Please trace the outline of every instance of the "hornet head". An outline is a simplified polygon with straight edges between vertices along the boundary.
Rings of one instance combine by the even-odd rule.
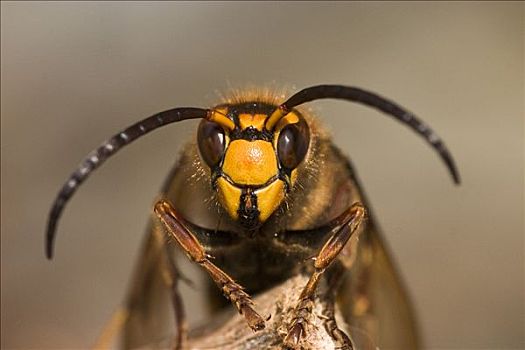
[[[234,105],[220,105],[213,109],[215,115],[209,119],[203,119],[199,126],[197,135],[200,157],[211,169],[212,186],[217,192],[220,203],[232,219],[248,229],[255,229],[267,220],[283,201],[287,192],[291,190],[296,178],[296,169],[305,157],[310,144],[310,130],[304,118],[295,110],[288,113],[276,123],[268,123],[273,111],[278,110],[278,106],[259,102],[248,102]]]

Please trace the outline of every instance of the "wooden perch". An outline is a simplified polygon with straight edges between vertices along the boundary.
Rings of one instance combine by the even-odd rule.
[[[269,317],[264,330],[254,332],[250,329],[241,315],[232,312],[233,310],[217,315],[212,322],[190,332],[189,341],[185,344],[184,349],[242,350],[255,349],[284,349],[283,340],[286,335],[291,319],[291,312],[297,304],[300,294],[308,279],[306,275],[298,275],[254,298],[255,307],[265,316]],[[331,294],[327,289],[326,283],[321,283],[316,298],[312,316],[304,338],[299,344],[302,350],[317,349],[351,349],[350,341],[345,335],[335,328],[336,324],[334,317],[334,311],[339,329],[344,329],[338,310],[334,310],[334,304]]]
[[[254,302],[256,308],[264,316],[269,318],[264,329],[256,332],[252,331],[246,323],[245,319],[231,308],[213,316],[211,321],[190,331],[188,340],[183,345],[183,350],[247,350],[270,349],[287,349],[283,344],[291,319],[292,311],[297,304],[300,294],[308,280],[308,276],[298,275],[267,291],[255,297]],[[333,349],[348,350],[353,349],[352,344],[347,335],[347,328],[342,319],[339,311],[333,301],[332,294],[324,280],[320,284],[315,300],[315,306],[306,332],[297,349],[305,350],[324,349]],[[163,343],[153,344],[148,349],[171,348],[169,340]]]

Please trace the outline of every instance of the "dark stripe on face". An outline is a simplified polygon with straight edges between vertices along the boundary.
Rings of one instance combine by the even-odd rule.
[[[273,142],[273,138],[274,134],[271,132],[265,129],[261,131],[258,130],[252,126],[250,126],[243,130],[241,130],[238,127],[229,134],[231,140],[243,139],[249,141],[261,140],[271,142]]]
[[[258,210],[257,203],[257,197],[251,188],[244,188],[242,192],[240,199],[240,205],[238,211],[239,223],[247,229],[252,230],[256,229],[260,225],[259,218],[260,211]]]

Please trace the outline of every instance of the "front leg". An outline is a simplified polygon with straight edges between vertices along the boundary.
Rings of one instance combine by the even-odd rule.
[[[156,203],[154,210],[156,214],[167,229],[169,233],[173,236],[185,252],[189,259],[203,267],[228,299],[233,303],[246,320],[249,326],[255,331],[262,330],[265,326],[265,321],[253,308],[253,303],[249,295],[243,289],[243,287],[236,283],[232,278],[210,261],[204,249],[197,239],[183,223],[183,219],[179,218],[175,210],[170,203],[165,200],[161,200]]]
[[[342,282],[343,276],[346,271],[346,267],[340,264],[331,274],[327,283],[326,308],[324,315],[326,319],[325,324],[325,329],[332,338],[336,345],[336,349],[341,350],[353,350],[352,341],[346,333],[338,327],[335,315],[335,308],[337,293]]]
[[[337,257],[355,231],[360,227],[364,220],[366,210],[361,203],[355,203],[335,220],[332,234],[328,240],[323,246],[315,259],[314,267],[315,269],[300,296],[299,301],[293,312],[294,314],[288,333],[284,341],[285,345],[291,348],[296,348],[306,330],[306,325],[311,315],[313,307],[315,291],[319,281],[322,275],[329,266]]]

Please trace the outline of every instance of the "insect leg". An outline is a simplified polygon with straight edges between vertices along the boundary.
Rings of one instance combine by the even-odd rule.
[[[292,348],[296,348],[302,336],[305,332],[305,328],[313,308],[314,296],[319,280],[331,263],[335,260],[350,238],[363,222],[365,214],[365,208],[359,203],[355,203],[335,220],[336,222],[334,232],[321,249],[315,260],[314,267],[315,269],[300,296],[299,301],[294,311],[294,315],[287,335],[284,341],[286,345]]]
[[[340,285],[341,281],[346,269],[344,266],[336,266],[339,268],[330,277],[327,290],[328,290],[324,316],[326,317],[325,326],[326,331],[332,338],[337,345],[337,350],[351,350],[354,348],[350,339],[346,333],[338,327],[335,316],[335,311],[336,295]]]
[[[238,284],[228,275],[209,260],[209,256],[205,253],[204,249],[197,239],[183,223],[183,220],[178,217],[176,212],[169,202],[161,200],[155,204],[155,212],[164,225],[186,253],[189,259],[195,262],[205,269],[213,280],[222,291],[227,298],[233,303],[246,320],[249,326],[255,331],[265,328],[265,321],[253,308],[253,303],[250,297],[243,289],[243,287]]]

